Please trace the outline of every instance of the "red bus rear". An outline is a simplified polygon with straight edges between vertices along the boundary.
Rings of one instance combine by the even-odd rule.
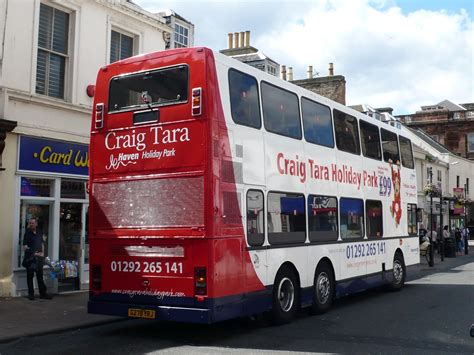
[[[263,296],[265,288],[256,275],[247,252],[236,189],[228,136],[220,99],[216,69],[212,51],[202,48],[165,51],[134,57],[103,67],[98,73],[92,121],[90,151],[90,262],[91,266],[89,312],[122,316],[207,323],[260,312],[271,307],[271,298]],[[253,295],[251,303],[245,302],[249,294]]]

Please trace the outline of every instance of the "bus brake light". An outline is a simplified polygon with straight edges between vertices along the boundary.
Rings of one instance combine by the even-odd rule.
[[[196,116],[201,115],[202,111],[202,89],[203,88],[199,87],[197,88],[193,88],[192,91],[192,116]]]
[[[201,267],[197,267],[196,269],[195,267],[195,294],[198,295],[206,295],[207,293],[207,283],[206,272],[206,268]]]
[[[98,103],[97,105],[96,103],[95,122],[95,129],[98,129],[103,128],[104,114],[104,104],[102,103]]]

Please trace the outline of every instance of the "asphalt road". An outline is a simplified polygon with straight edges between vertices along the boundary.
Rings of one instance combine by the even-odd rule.
[[[200,354],[230,354],[239,353],[252,354],[297,353],[392,354],[474,354],[474,339],[469,336],[470,325],[474,322],[474,263],[467,263],[446,271],[429,275],[409,283],[401,292],[387,292],[381,289],[366,292],[338,300],[335,305],[327,314],[320,316],[309,316],[305,310],[301,311],[297,319],[291,324],[278,327],[271,326],[265,319],[251,320],[235,320],[209,326],[154,322],[142,320],[131,320],[63,333],[21,339],[8,344],[0,344],[0,355],[15,354],[142,354],[155,353]]]

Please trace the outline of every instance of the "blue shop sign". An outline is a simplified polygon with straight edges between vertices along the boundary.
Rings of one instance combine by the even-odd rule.
[[[88,145],[30,137],[24,136],[20,136],[19,170],[47,172],[54,173],[87,176],[89,164]]]

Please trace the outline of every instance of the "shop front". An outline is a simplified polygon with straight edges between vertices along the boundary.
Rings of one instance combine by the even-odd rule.
[[[16,215],[17,237],[14,266],[14,276],[15,294],[21,295],[26,293],[26,272],[21,266],[21,261],[23,256],[22,243],[28,220],[34,216],[38,221],[38,229],[42,234],[45,247],[45,254],[52,263],[45,270],[45,281],[52,292],[61,292],[87,289],[89,281],[89,255],[87,230],[88,218],[88,198],[86,188],[88,173],[88,145],[26,136],[20,136],[18,144],[19,148],[17,172],[17,211]]]

